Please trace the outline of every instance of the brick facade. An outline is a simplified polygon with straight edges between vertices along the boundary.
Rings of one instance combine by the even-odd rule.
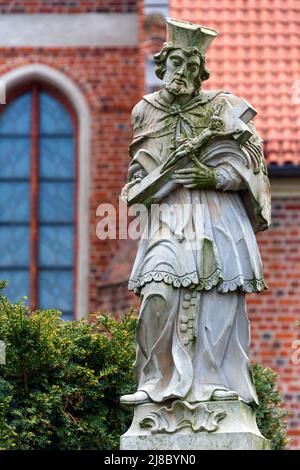
[[[277,371],[279,375],[279,386],[284,395],[285,403],[290,412],[288,420],[289,426],[289,436],[292,440],[291,447],[295,449],[300,447],[300,391],[299,372],[300,364],[294,364],[292,358],[294,341],[300,340],[300,326],[296,326],[300,319],[300,211],[300,197],[285,198],[273,196],[272,215],[273,220],[271,228],[266,232],[259,234],[258,239],[264,266],[265,277],[269,286],[269,290],[261,294],[248,296],[248,310],[251,323],[251,357],[253,362],[258,362]]]

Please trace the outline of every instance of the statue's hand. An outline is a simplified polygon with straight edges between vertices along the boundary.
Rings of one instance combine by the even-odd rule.
[[[162,171],[164,171],[173,166],[179,159],[184,157],[191,153],[195,150],[192,140],[186,140],[173,152],[172,152],[162,167]]]
[[[122,188],[120,196],[123,201],[127,203],[128,196],[128,192],[130,188],[131,188],[136,184],[142,181],[143,177],[141,174],[137,174],[139,175],[135,175],[133,179],[129,182]]]
[[[177,184],[181,184],[185,187],[189,189],[202,188],[206,188],[211,187],[215,188],[217,184],[217,177],[214,169],[207,166],[199,162],[198,164],[191,168],[185,168],[176,170],[172,176],[173,181]]]
[[[135,185],[136,184],[142,181],[143,177],[136,177],[136,178],[128,183],[127,184],[127,188],[129,189]]]

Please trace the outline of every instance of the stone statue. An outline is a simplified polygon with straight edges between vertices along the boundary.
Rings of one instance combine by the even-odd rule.
[[[202,91],[202,83],[210,77],[205,60],[205,53],[217,34],[215,30],[169,18],[167,22],[167,41],[160,52],[154,56],[157,76],[164,82],[161,90],[145,96],[133,109],[132,120],[134,135],[130,148],[131,159],[128,182],[122,193],[129,204],[144,203],[148,208],[147,236],[141,238],[128,286],[142,299],[137,330],[137,349],[135,367],[137,383],[137,392],[121,397],[121,403],[134,406],[136,411],[135,424],[140,430],[150,429],[152,433],[175,433],[184,427],[193,433],[200,429],[210,432],[217,429],[217,424],[228,412],[225,405],[240,406],[244,403],[248,414],[258,401],[249,365],[249,327],[244,294],[264,291],[266,287],[255,232],[267,229],[270,223],[270,189],[261,141],[251,120],[257,114],[250,104],[227,91]]]

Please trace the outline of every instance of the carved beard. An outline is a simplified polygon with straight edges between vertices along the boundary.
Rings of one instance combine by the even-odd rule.
[[[194,81],[190,82],[186,79],[183,79],[183,83],[177,83],[176,81],[177,77],[173,77],[170,82],[163,81],[163,87],[170,93],[176,96],[183,95],[190,95],[190,96],[194,93],[195,89]]]

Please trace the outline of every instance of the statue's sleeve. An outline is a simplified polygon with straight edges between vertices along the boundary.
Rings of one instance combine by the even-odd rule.
[[[247,187],[245,180],[241,172],[237,171],[235,159],[228,157],[228,162],[223,160],[221,164],[216,167],[217,185],[217,189],[227,191],[232,191],[245,190]],[[255,175],[261,171],[265,173],[267,172],[263,153],[262,140],[257,133],[254,124],[251,122],[249,126],[252,132],[252,137],[240,148],[247,153],[249,160],[249,166]]]
[[[216,168],[216,172],[217,182],[216,189],[226,191],[235,191],[242,190],[246,188],[245,182],[238,172],[233,167],[229,165],[223,164]]]
[[[204,164],[215,167],[218,180],[218,189],[223,190],[241,190],[241,196],[245,207],[255,232],[267,229],[271,221],[271,210],[270,187],[266,165],[264,157],[262,141],[257,133],[253,123],[249,123],[252,133],[251,138],[244,144],[240,146],[233,140],[222,143],[216,143],[210,147],[210,149],[202,160]]]
[[[251,120],[248,124],[248,126],[252,132],[252,135],[248,141],[244,144],[242,148],[250,155],[251,160],[251,164],[254,174],[258,174],[261,170],[265,174],[267,174],[267,168],[264,155],[263,148],[263,141],[259,135],[254,124]]]

